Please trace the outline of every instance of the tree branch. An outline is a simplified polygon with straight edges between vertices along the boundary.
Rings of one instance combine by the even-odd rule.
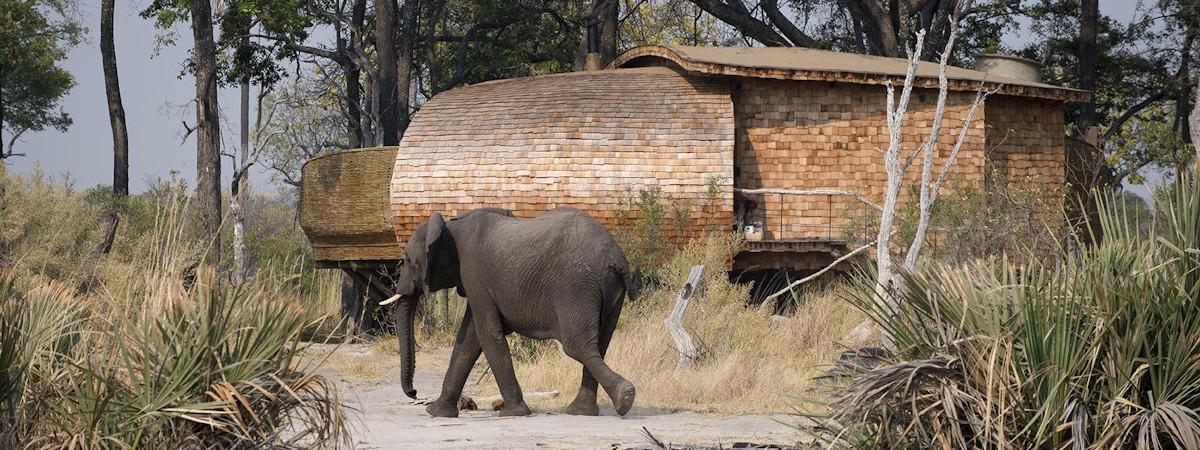
[[[733,6],[720,0],[691,0],[699,7],[723,22],[735,28],[743,35],[753,39],[767,46],[789,46],[789,42],[769,25],[755,18],[747,12],[743,4],[737,3],[740,8]],[[733,2],[740,2],[740,0],[729,0]]]
[[[791,42],[793,45],[801,47],[815,47],[817,42],[801,30],[781,12],[778,6],[778,0],[761,0],[760,5],[774,27],[781,31]]]

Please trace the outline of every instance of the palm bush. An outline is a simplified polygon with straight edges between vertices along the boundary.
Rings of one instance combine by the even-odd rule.
[[[1016,267],[1003,258],[959,266],[931,265],[903,275],[904,284],[893,307],[877,298],[871,273],[862,273],[846,298],[877,322],[894,339],[895,355],[887,364],[855,375],[849,385],[839,389],[821,423],[822,437],[842,446],[909,448],[1200,448],[1200,304],[1200,183],[1183,179],[1158,199],[1159,213],[1147,229],[1128,219],[1125,209],[1110,201],[1102,206],[1101,220],[1104,242],[1054,266],[1034,264]]]
[[[0,409],[0,446],[11,448],[77,447],[84,448],[234,448],[335,446],[348,443],[342,405],[331,382],[313,373],[313,361],[300,361],[303,349],[297,338],[307,325],[292,303],[269,292],[219,284],[211,274],[204,274],[195,288],[164,302],[163,310],[128,316],[91,315],[69,291],[53,284],[34,287],[22,295],[10,279],[0,284]]]
[[[189,238],[189,207],[184,190],[172,188],[131,200],[129,215],[113,253],[98,259],[87,256],[92,226],[61,218],[92,214],[80,196],[35,180],[11,182],[0,174],[0,187],[12,194],[0,200],[0,210],[21,212],[0,216],[0,448],[304,448],[350,446],[343,405],[332,382],[315,373],[319,361],[305,357],[305,340],[329,334],[328,324],[330,288],[315,296],[296,276],[264,270],[236,284],[195,263],[205,244]],[[336,288],[336,277],[316,280]],[[62,238],[74,244],[60,247]]]

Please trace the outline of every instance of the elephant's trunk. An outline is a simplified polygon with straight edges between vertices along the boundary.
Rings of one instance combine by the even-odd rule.
[[[416,391],[413,387],[415,364],[415,351],[414,318],[417,306],[418,296],[403,299],[396,307],[395,312],[396,316],[395,321],[401,357],[401,378],[402,388],[407,396],[416,400]]]

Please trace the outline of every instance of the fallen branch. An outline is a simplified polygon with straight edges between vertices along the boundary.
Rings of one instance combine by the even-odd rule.
[[[877,241],[872,241],[840,257],[822,269],[806,277],[796,281],[790,284],[784,288],[766,297],[760,306],[760,310],[770,303],[778,297],[790,291],[796,287],[815,279],[843,262],[857,255],[875,245]]]
[[[683,316],[696,291],[704,271],[704,265],[696,265],[691,268],[689,276],[679,293],[674,307],[670,315],[663,322],[671,336],[680,355],[675,369],[681,369],[698,357],[699,353],[682,323]]]

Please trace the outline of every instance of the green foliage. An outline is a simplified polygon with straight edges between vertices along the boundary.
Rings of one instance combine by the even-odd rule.
[[[557,2],[534,3],[503,0],[450,0],[421,8],[422,33],[428,36],[449,36],[431,43],[427,41],[417,51],[417,58],[422,67],[419,90],[427,98],[437,93],[460,85],[492,80],[571,71],[574,67],[575,53],[580,44],[581,17],[587,13],[583,3]]]
[[[736,37],[711,15],[706,14],[693,2],[686,0],[621,0],[622,20],[618,36],[621,41],[619,47],[623,50],[646,44],[684,45],[703,46],[736,45]]]
[[[844,445],[911,448],[1190,448],[1200,437],[1200,361],[1194,357],[1200,350],[1200,182],[1188,179],[1160,195],[1161,212],[1147,233],[1132,226],[1126,209],[1112,199],[1103,202],[1101,220],[1105,241],[1056,266],[1029,264],[1021,268],[1002,259],[957,266],[932,265],[904,275],[895,303],[877,297],[872,274],[861,273],[847,298],[881,326],[895,343],[896,360],[854,376],[850,385],[838,391],[829,420],[816,419],[838,433],[828,436]]]
[[[1200,10],[1194,2],[1171,0],[1139,2],[1131,18],[1115,18],[1101,14],[1097,24],[1096,96],[1097,124],[1104,136],[1102,150],[1117,184],[1128,175],[1131,182],[1139,182],[1138,171],[1149,164],[1168,169],[1186,168],[1188,132],[1187,118],[1191,110],[1196,82],[1193,73],[1188,68],[1194,58],[1193,30],[1200,25]],[[1024,7],[1033,37],[1020,55],[1042,62],[1042,78],[1046,83],[1071,87],[1079,87],[1080,15],[1080,0],[1038,0]],[[1076,132],[1079,113],[1078,106],[1068,106],[1067,132]]]
[[[689,202],[671,199],[669,205],[660,186],[653,185],[637,188],[628,185],[624,194],[618,199],[619,207],[616,216],[618,226],[614,234],[632,267],[639,268],[644,276],[651,280],[657,280],[659,269],[670,260],[676,251],[689,240],[702,239],[711,239],[714,233],[721,234],[724,224],[703,223],[699,228],[694,226],[694,215],[698,210],[709,223],[712,217],[716,216],[724,181],[721,177],[710,177],[706,183],[706,191],[700,204],[694,205]],[[673,231],[673,235],[665,235],[664,229]]]
[[[632,186],[627,187],[625,195],[619,199],[618,223],[627,225],[621,227],[615,235],[624,250],[631,266],[640,268],[643,274],[651,279],[655,278],[658,268],[666,259],[670,244],[662,233],[663,221],[667,216],[668,206],[663,203],[662,189],[656,185],[640,188],[635,192]]]
[[[84,30],[75,16],[75,3],[69,0],[0,0],[0,92],[0,130],[7,135],[0,144],[0,160],[13,150],[5,150],[5,145],[11,146],[16,137],[27,131],[40,131],[50,127],[64,132],[72,123],[70,116],[62,110],[60,102],[75,84],[75,80],[68,71],[56,65],[66,58],[69,49],[78,43]]]

